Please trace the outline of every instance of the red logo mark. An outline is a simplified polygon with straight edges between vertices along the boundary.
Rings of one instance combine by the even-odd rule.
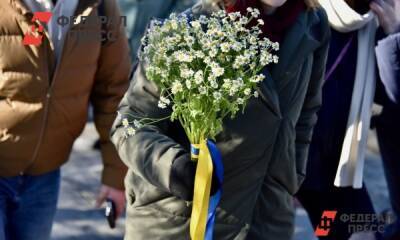
[[[328,236],[329,232],[330,232],[331,228],[336,216],[337,212],[338,211],[324,211],[322,215],[320,223],[317,227],[315,231],[315,235],[318,237]]]
[[[41,24],[37,27],[33,24],[31,27],[31,32],[26,33],[23,40],[23,44],[26,45],[30,45],[39,46],[42,42],[44,28]],[[32,22],[38,21],[45,24],[49,22],[52,16],[52,12],[35,12],[33,18],[32,17]]]

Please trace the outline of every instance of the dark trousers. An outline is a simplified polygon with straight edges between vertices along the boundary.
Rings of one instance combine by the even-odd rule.
[[[322,215],[325,210],[337,210],[337,216],[331,228],[329,235],[326,237],[320,237],[321,240],[348,240],[352,233],[352,228],[350,227],[348,222],[341,221],[340,216],[344,214],[374,214],[375,212],[369,195],[365,187],[361,189],[345,188],[337,188],[333,187],[319,191],[318,190],[300,189],[296,196],[306,210],[308,214],[314,229],[320,224]]]

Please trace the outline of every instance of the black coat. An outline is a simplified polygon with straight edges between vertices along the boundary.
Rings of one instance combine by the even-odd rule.
[[[317,118],[316,113],[321,105],[321,89],[325,66],[330,33],[325,12],[319,9],[303,11],[287,34],[279,52],[280,61],[269,70],[263,70],[267,77],[259,86],[260,98],[252,98],[246,107],[244,114],[240,114],[234,119],[225,119],[223,132],[215,139],[222,156],[225,169],[222,200],[216,214],[216,223],[214,232],[216,239],[286,239],[274,237],[268,225],[268,218],[285,218],[285,222],[293,222],[293,213],[288,219],[275,206],[275,212],[268,214],[261,214],[274,206],[275,200],[266,190],[270,183],[265,179],[272,179],[282,197],[277,199],[277,203],[283,205],[285,210],[293,208],[290,195],[296,192],[304,178],[307,156],[313,128]],[[133,137],[125,138],[121,120],[117,120],[111,136],[122,159],[129,167],[129,172],[125,182],[132,201],[128,206],[127,229],[127,239],[189,239],[189,224],[191,208],[185,201],[176,197],[171,186],[171,169],[175,160],[187,154],[185,135],[175,124],[169,121],[139,129]],[[157,118],[167,115],[169,111],[162,111],[157,106],[159,94],[154,84],[145,78],[146,67],[140,62],[131,85],[122,102],[119,110],[122,115],[145,116]],[[279,226],[289,238],[291,230],[286,230],[286,226]]]

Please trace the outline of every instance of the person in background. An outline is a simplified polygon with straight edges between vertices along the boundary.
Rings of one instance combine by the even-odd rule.
[[[193,5],[197,0],[118,0],[124,15],[127,16],[128,22],[126,30],[129,38],[129,42],[131,50],[131,57],[134,62],[136,61],[137,55],[138,50],[141,43],[141,39],[144,34],[146,28],[152,18],[158,18],[163,19],[169,16],[169,14],[175,12],[179,13],[187,9]]]
[[[344,2],[340,0],[330,0],[331,6],[339,6],[342,2],[355,11],[360,16],[350,24],[342,26],[330,18],[332,29],[332,36],[328,58],[326,78],[323,89],[323,101],[317,124],[314,130],[310,151],[306,178],[305,182],[298,193],[297,197],[308,213],[315,229],[320,223],[323,211],[328,210],[337,210],[338,217],[342,214],[376,214],[365,185],[358,189],[351,187],[335,187],[334,182],[342,152],[352,100],[356,76],[356,68],[358,61],[358,45],[360,41],[358,33],[359,29],[364,28],[368,23],[362,21],[364,14],[370,10],[369,1],[365,0],[348,0]],[[329,235],[319,239],[347,240],[353,234],[355,229],[349,228],[349,222],[344,222],[337,218],[332,227]],[[349,15],[342,15],[349,9],[343,9],[343,4],[336,9],[336,19],[342,18],[348,20]],[[398,164],[398,154],[393,150],[391,164]],[[376,101],[380,102],[382,98],[380,93],[381,84],[378,80],[377,96]],[[385,24],[384,28],[396,28],[396,21]],[[397,166],[397,170],[393,169],[392,178],[398,176],[400,172]],[[366,227],[376,224],[376,222],[366,223]],[[396,65],[386,64],[392,66],[396,70]],[[398,125],[392,129],[399,129]],[[392,77],[390,81],[395,82]],[[364,72],[369,68],[365,67]],[[392,59],[391,64],[395,64]],[[383,161],[385,159],[383,151]],[[372,233],[369,238],[373,238]]]
[[[125,204],[123,180],[126,170],[109,138],[109,131],[116,116],[117,106],[128,86],[131,63],[128,53],[129,49],[123,26],[120,22],[120,12],[115,0],[98,1],[94,0],[12,0],[0,2],[0,191],[0,240],[45,240],[50,238],[52,223],[56,210],[60,181],[60,167],[68,158],[74,141],[80,134],[86,123],[89,102],[93,104],[95,121],[101,140],[104,167],[102,175],[103,184],[98,199],[99,204],[108,198],[115,202],[118,214],[122,214]],[[81,21],[61,26],[56,22],[59,16],[74,16],[99,17],[97,7],[102,8],[108,19],[113,21],[103,25],[98,21],[92,21],[89,25]],[[36,12],[51,12],[52,16],[49,21],[32,20]],[[102,43],[100,29],[112,34],[112,39]],[[32,37],[41,37],[41,41],[34,45],[32,41],[24,42],[24,35]],[[98,29],[97,35],[89,39],[82,34],[94,33],[92,29]]]
[[[400,135],[400,0],[388,0],[384,1],[380,0],[371,3],[370,7],[377,15],[381,26],[385,34],[384,38],[379,41],[376,49],[377,63],[380,77],[384,86],[386,96],[382,104],[383,107],[381,115],[377,117],[376,126],[378,141],[382,158],[392,206],[394,212],[398,220],[388,226],[383,234],[384,240],[396,240],[400,239],[400,141],[398,140]]]
[[[294,230],[294,215],[293,194],[297,191],[303,179],[306,164],[308,149],[321,100],[321,88],[324,77],[330,32],[325,12],[319,8],[317,2],[312,0],[250,0],[216,1],[203,0],[192,8],[193,18],[197,19],[201,14],[208,15],[213,11],[225,9],[229,12],[246,12],[247,7],[257,7],[261,12],[261,17],[265,23],[262,29],[264,36],[281,43],[279,53],[279,63],[263,70],[269,76],[259,86],[257,93],[260,97],[251,99],[243,114],[239,114],[237,118],[224,120],[223,131],[216,139],[216,143],[221,153],[225,170],[221,202],[217,211],[213,238],[220,240],[230,239],[243,240],[291,240]],[[126,137],[122,117],[115,121],[112,133],[112,139],[122,159],[130,169],[125,180],[128,198],[125,240],[163,239],[168,240],[189,239],[189,226],[195,174],[195,165],[190,159],[188,139],[179,123],[166,120],[139,128],[134,136]],[[158,119],[169,114],[169,109],[158,108],[159,94],[155,85],[146,78],[146,65],[140,61],[129,88],[120,104],[119,113],[123,116],[130,116],[131,121],[145,117]]]

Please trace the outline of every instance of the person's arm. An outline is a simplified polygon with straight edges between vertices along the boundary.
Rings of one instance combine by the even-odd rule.
[[[400,0],[388,0],[386,1],[376,1],[371,4],[371,8],[376,14],[384,31],[388,36],[379,42],[376,48],[376,54],[380,77],[385,88],[387,94],[391,101],[395,103],[400,103]]]
[[[323,32],[323,38],[321,46],[315,51],[311,77],[303,107],[302,108],[300,116],[296,125],[296,138],[295,142],[296,146],[296,164],[298,174],[305,174],[306,167],[308,156],[309,147],[312,139],[313,129],[317,121],[317,113],[322,103],[322,86],[325,79],[325,74],[326,64],[330,39],[330,30],[325,16],[322,29],[326,32]]]
[[[387,37],[379,42],[376,48],[376,54],[379,72],[379,73],[387,94],[391,101],[398,104],[400,103],[400,33],[392,34]]]
[[[102,174],[102,180],[103,184],[115,189],[124,190],[123,179],[126,173],[126,167],[120,159],[116,150],[110,140],[110,131],[113,122],[116,117],[118,104],[122,98],[124,93],[128,87],[129,81],[129,75],[131,68],[131,62],[129,56],[129,49],[127,39],[123,27],[119,22],[121,15],[115,0],[105,1],[105,13],[112,21],[111,25],[107,25],[106,30],[112,34],[113,38],[108,40],[102,47],[98,61],[98,66],[93,87],[90,98],[94,112],[94,121],[100,137],[101,150],[104,167]]]
[[[119,108],[119,116],[115,122],[112,132],[112,140],[116,147],[122,160],[133,172],[144,180],[162,190],[170,193],[185,200],[190,200],[192,196],[194,183],[195,165],[190,159],[190,156],[186,150],[172,138],[168,136],[168,131],[172,125],[169,116],[171,113],[171,108],[162,109],[158,107],[159,95],[158,89],[153,82],[147,80],[145,72],[146,68],[142,62],[140,62],[131,82],[131,84],[122,101]],[[163,120],[137,129],[135,134],[131,136],[126,136],[126,130],[122,123],[126,117],[131,122],[145,118],[158,119],[165,119]]]

